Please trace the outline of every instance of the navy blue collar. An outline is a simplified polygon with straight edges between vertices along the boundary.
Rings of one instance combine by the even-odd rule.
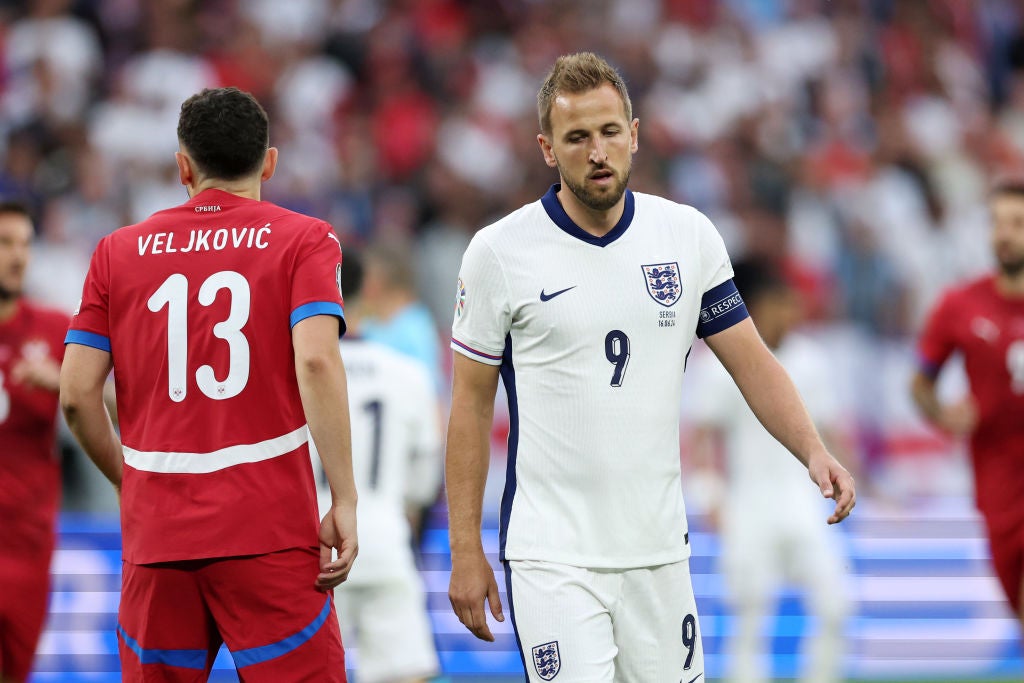
[[[541,199],[542,204],[550,219],[562,230],[569,235],[583,241],[596,246],[604,247],[621,237],[630,225],[634,216],[635,206],[633,193],[629,189],[625,190],[625,203],[623,213],[616,225],[607,233],[603,236],[599,237],[593,235],[580,228],[568,215],[555,194],[561,189],[561,183],[555,183]]]

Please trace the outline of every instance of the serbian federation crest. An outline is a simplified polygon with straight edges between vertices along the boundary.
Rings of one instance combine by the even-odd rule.
[[[678,301],[681,295],[681,280],[678,262],[642,265],[648,293],[656,302],[668,308]]]
[[[532,647],[533,662],[538,675],[542,680],[547,681],[554,679],[560,670],[560,655],[557,641],[556,641]]]

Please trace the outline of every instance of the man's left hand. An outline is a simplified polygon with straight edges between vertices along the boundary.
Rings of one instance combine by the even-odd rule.
[[[851,474],[829,453],[823,451],[812,456],[808,464],[808,470],[810,477],[820,489],[823,497],[835,500],[836,504],[833,514],[827,520],[829,524],[836,524],[848,517],[856,503],[855,483]]]

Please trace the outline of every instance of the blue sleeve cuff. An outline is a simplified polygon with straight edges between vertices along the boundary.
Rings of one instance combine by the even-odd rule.
[[[64,341],[65,345],[70,344],[77,344],[92,347],[110,353],[111,351],[111,346],[109,338],[99,334],[78,330],[71,329],[68,332]]]
[[[936,363],[930,360],[923,355],[919,353],[917,359],[917,366],[920,373],[932,380],[934,380],[938,377],[943,363]]]
[[[346,325],[344,316],[344,312],[341,306],[334,302],[312,302],[300,306],[294,309],[290,315],[290,327],[294,327],[299,322],[304,319],[318,315],[328,315],[338,317],[340,326],[339,331],[339,336],[343,335],[346,329]]]
[[[723,331],[749,317],[745,304],[732,279],[730,279],[703,293],[696,335],[700,338],[704,338]]]

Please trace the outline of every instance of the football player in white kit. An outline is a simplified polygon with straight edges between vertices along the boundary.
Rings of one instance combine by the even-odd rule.
[[[359,291],[363,270],[360,256],[347,248],[339,281],[344,294],[348,332],[339,345],[347,370],[354,474],[358,493],[357,526],[362,535],[358,566],[353,568],[343,588],[335,589],[338,616],[346,646],[354,644],[358,651],[356,675],[357,683],[411,683],[425,681],[439,672],[439,664],[426,607],[424,587],[413,558],[411,526],[406,512],[420,509],[436,499],[441,481],[439,408],[432,379],[423,364],[388,347],[359,337]],[[311,442],[312,460],[316,472],[321,513],[330,508],[330,491]]]
[[[771,678],[765,666],[765,627],[783,578],[803,588],[807,612],[816,618],[815,628],[808,630],[802,683],[835,683],[841,679],[845,619],[850,611],[842,546],[827,526],[816,523],[822,503],[806,482],[806,472],[760,424],[723,367],[708,355],[691,360],[690,383],[696,393],[688,414],[696,426],[693,441],[694,457],[712,477],[716,475],[716,446],[721,440],[727,469],[723,486],[706,488],[720,490],[719,501],[711,501],[721,540],[721,566],[728,589],[726,597],[737,617],[736,628],[726,645],[730,681],[737,683],[761,683]],[[827,356],[811,339],[790,330],[799,322],[799,302],[780,274],[763,262],[736,263],[734,281],[765,341],[788,372],[807,403],[810,413],[832,449],[842,443],[837,432],[838,408]]]
[[[480,639],[494,640],[485,615],[485,602],[496,619],[504,620],[494,574],[483,552],[480,530],[494,398],[500,372],[508,397],[511,418],[505,491],[501,502],[499,539],[510,613],[530,681],[692,683],[704,679],[703,652],[688,567],[690,550],[680,480],[679,415],[685,359],[696,333],[703,337],[727,367],[761,420],[807,467],[823,495],[837,499],[830,523],[844,519],[854,504],[853,477],[825,450],[790,379],[761,341],[731,280],[732,270],[722,240],[709,220],[695,209],[626,189],[639,129],[621,76],[597,55],[583,53],[559,58],[537,96],[541,131],[537,138],[546,164],[558,170],[560,181],[543,197],[477,233],[465,253],[459,278],[453,329],[454,373],[446,462],[452,568],[449,598],[461,622]]]

